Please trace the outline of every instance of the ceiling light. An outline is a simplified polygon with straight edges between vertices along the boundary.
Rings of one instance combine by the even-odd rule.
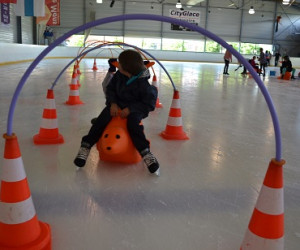
[[[101,5],[102,1],[103,0],[96,0],[96,3],[100,3]]]
[[[177,5],[176,3],[176,8],[180,9],[181,7],[182,9],[182,5],[180,1],[181,0],[178,0]]]
[[[255,14],[255,11],[252,5],[251,8],[249,10],[249,14]]]
[[[284,5],[289,5],[290,1],[288,0],[283,0],[282,3]]]

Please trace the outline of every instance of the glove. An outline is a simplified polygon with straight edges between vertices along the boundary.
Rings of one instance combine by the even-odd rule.
[[[112,72],[116,72],[116,67],[111,63],[117,61],[117,59],[115,58],[110,58],[108,61],[109,66],[109,70],[107,71]]]

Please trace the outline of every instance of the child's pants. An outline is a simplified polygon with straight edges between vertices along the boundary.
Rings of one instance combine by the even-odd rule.
[[[133,143],[136,148],[140,153],[145,149],[149,148],[149,142],[146,138],[144,133],[144,129],[143,125],[140,124],[140,121],[144,118],[142,114],[138,113],[130,113],[127,118],[127,127],[128,131]],[[106,106],[98,117],[96,121],[92,126],[88,134],[82,138],[82,142],[86,142],[86,143],[90,144],[91,147],[98,142],[98,141],[102,135],[103,132],[110,121],[111,121],[112,117],[110,114],[110,108]]]
[[[286,72],[286,68],[282,68],[282,76],[284,76]],[[291,70],[292,74],[292,77],[294,77],[295,72],[295,68],[292,68],[292,72]]]

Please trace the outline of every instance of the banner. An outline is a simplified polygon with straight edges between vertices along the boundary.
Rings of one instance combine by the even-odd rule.
[[[15,6],[15,12],[16,16],[44,16],[45,14],[45,0],[18,0],[16,5]]]
[[[17,2],[17,0],[0,0],[0,3],[11,3],[16,4]]]
[[[43,17],[38,17],[36,22],[38,23],[36,24],[42,24],[48,26],[59,26],[60,24],[60,0],[45,0],[45,16]]]
[[[1,3],[1,23],[5,24],[9,24],[10,22],[10,15],[9,8],[10,4],[8,3]]]
[[[189,23],[199,26],[200,22],[200,13],[199,11],[187,10],[174,9],[170,9],[169,12],[169,16],[173,18],[188,22]],[[171,24],[171,30],[184,31],[193,31],[185,27],[175,24]]]

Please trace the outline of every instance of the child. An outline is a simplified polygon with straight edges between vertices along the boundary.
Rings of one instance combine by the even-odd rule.
[[[113,76],[116,71],[116,67],[113,64],[113,62],[115,62],[118,60],[115,58],[110,58],[108,61],[109,67],[108,72],[106,74],[104,80],[103,78],[102,85],[103,91],[106,97],[106,90],[107,86],[111,80]],[[97,118],[98,117],[91,119],[91,123],[94,124],[96,122]]]
[[[295,68],[292,67],[292,64],[289,58],[289,56],[284,56],[283,60],[282,65],[280,68],[281,78],[283,79],[286,72],[286,71],[288,72],[292,72],[291,79],[295,79],[294,75],[295,73]]]
[[[148,83],[150,76],[149,72],[144,65],[141,55],[136,50],[124,50],[119,56],[119,69],[113,76],[106,88],[106,106],[102,111],[95,122],[92,126],[88,134],[82,137],[81,146],[77,155],[74,161],[74,164],[79,167],[83,167],[85,164],[91,148],[100,138],[105,128],[112,118],[119,115],[123,118],[127,118],[127,128],[134,145],[142,157],[150,173],[157,175],[159,175],[159,164],[157,160],[151,152],[149,142],[146,138],[143,129],[143,125],[140,125],[140,121],[148,116],[149,112],[154,110],[158,93],[156,88]]]
[[[254,57],[250,60],[249,61],[249,62],[251,65],[256,71],[257,73],[261,72],[259,70],[258,64],[256,62],[256,56],[252,56]]]

